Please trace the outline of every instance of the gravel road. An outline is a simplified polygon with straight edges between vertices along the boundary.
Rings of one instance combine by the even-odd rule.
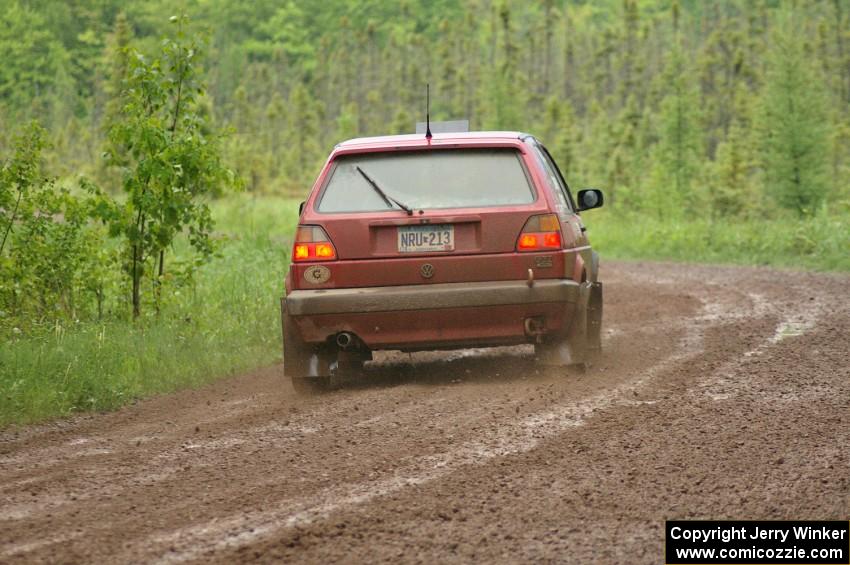
[[[0,562],[116,562],[120,563],[239,562],[552,562],[663,563],[664,519],[848,519],[850,515],[850,277],[768,269],[611,262],[602,266],[605,285],[604,354],[584,375],[534,367],[528,347],[436,353],[379,355],[367,371],[368,378],[322,396],[298,399],[275,366],[220,381],[205,388],[146,400],[119,411],[0,432]]]

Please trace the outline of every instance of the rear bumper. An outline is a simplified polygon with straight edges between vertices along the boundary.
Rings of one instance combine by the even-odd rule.
[[[386,312],[517,305],[525,305],[545,303],[575,303],[579,296],[579,283],[568,279],[546,279],[537,281],[530,287],[523,281],[506,281],[467,283],[445,283],[441,284],[318,290],[294,290],[285,298],[285,306],[288,314],[294,316],[304,316],[330,314]]]
[[[371,349],[423,349],[477,345],[497,345],[529,342],[524,323],[527,317],[540,319],[546,333],[562,331],[570,319],[574,304],[580,297],[580,284],[568,279],[545,279],[536,281],[531,288],[523,281],[507,281],[468,283],[455,283],[365,288],[292,291],[285,299],[283,306],[305,342],[317,344],[342,331],[353,332]]]

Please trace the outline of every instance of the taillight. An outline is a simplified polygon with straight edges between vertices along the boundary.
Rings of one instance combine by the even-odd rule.
[[[336,256],[335,248],[323,228],[316,226],[300,226],[297,228],[292,257],[292,261],[312,261],[335,260]]]
[[[553,249],[560,249],[562,245],[560,226],[558,216],[554,214],[536,215],[528,219],[520,234],[517,244],[517,251],[523,252]]]

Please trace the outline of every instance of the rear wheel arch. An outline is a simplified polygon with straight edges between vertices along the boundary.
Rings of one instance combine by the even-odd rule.
[[[571,278],[580,282],[584,282],[586,279],[586,265],[581,253],[575,252],[575,259]],[[576,273],[579,273],[577,278]]]

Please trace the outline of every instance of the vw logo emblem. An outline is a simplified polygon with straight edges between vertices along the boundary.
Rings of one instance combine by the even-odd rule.
[[[433,265],[429,263],[425,263],[420,268],[420,273],[423,278],[429,279],[433,277],[435,269]]]

